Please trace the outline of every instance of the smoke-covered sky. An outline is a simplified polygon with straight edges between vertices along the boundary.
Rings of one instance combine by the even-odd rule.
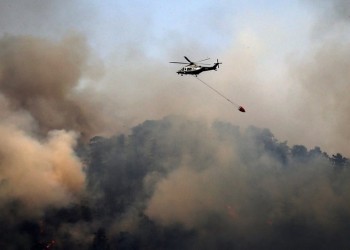
[[[80,113],[86,113],[95,108],[106,114],[89,124],[91,130],[103,133],[124,129],[150,118],[159,118],[169,114],[181,114],[210,119],[223,119],[242,126],[252,125],[271,128],[279,138],[293,144],[298,143],[312,147],[317,145],[331,153],[340,152],[349,156],[347,123],[350,119],[348,110],[349,74],[349,5],[347,1],[258,1],[171,1],[52,1],[44,2],[35,0],[25,1],[6,1],[1,1],[0,16],[0,32],[3,47],[7,44],[32,43],[30,50],[40,49],[43,55],[52,56],[57,52],[52,46],[64,47],[76,54],[78,61],[61,62],[65,65],[51,65],[59,71],[52,72],[63,76],[60,71],[72,70],[62,84],[84,92],[72,98],[76,102],[73,109],[83,108]],[[218,72],[206,72],[201,75],[201,79],[211,84],[226,96],[247,109],[247,114],[240,114],[223,99],[190,77],[180,77],[175,73],[181,65],[168,64],[169,61],[182,61],[184,55],[194,60],[211,57],[213,63],[218,57],[223,63]],[[13,48],[23,64],[26,60],[36,61],[26,52]],[[73,112],[70,120],[86,118]],[[55,99],[60,110],[64,105],[56,94]],[[18,93],[17,89],[10,90],[6,87],[7,93]],[[100,119],[105,126],[98,127]]]
[[[245,244],[252,238],[257,245],[264,234],[259,226],[272,228],[268,239],[280,238],[277,232],[286,227],[281,236],[288,236],[295,219],[310,218],[305,222],[295,222],[311,232],[320,225],[324,236],[331,232],[330,240],[346,227],[348,212],[347,172],[337,176],[331,169],[330,158],[321,153],[350,155],[349,139],[350,103],[348,96],[350,92],[350,4],[346,0],[230,1],[91,1],[74,0],[70,1],[6,0],[0,2],[0,171],[0,218],[7,219],[1,232],[18,232],[0,239],[0,248],[18,238],[19,246],[27,246],[39,239],[30,239],[17,227],[27,220],[50,222],[51,234],[60,238],[61,247],[80,240],[87,246],[92,243],[93,233],[102,225],[110,238],[124,238],[119,233],[130,232],[143,244],[162,245],[144,232],[153,227],[156,236],[168,243],[167,232],[189,239],[187,247],[206,245],[210,250],[217,242],[233,244],[232,235]],[[218,71],[203,72],[199,77],[233,101],[246,108],[247,113],[240,113],[235,107],[191,76],[180,76],[175,73],[181,66],[168,62],[184,60],[183,55],[195,61],[209,57],[212,64],[218,58],[222,63]],[[76,204],[83,204],[91,214],[81,212],[67,219],[68,215],[81,208]],[[94,135],[102,135],[96,144],[86,144]],[[219,237],[210,238],[212,227],[220,231]],[[60,214],[58,209],[68,209]]]

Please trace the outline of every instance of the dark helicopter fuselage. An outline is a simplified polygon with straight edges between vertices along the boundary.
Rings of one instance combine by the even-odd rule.
[[[191,75],[197,75],[205,71],[216,70],[217,70],[218,67],[220,63],[215,63],[214,65],[209,67],[197,65],[195,64],[191,64],[185,67],[176,72],[179,74],[184,75],[188,74]]]

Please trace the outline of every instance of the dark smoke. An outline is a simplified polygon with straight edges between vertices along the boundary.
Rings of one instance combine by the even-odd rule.
[[[5,36],[0,39],[0,136],[2,140],[0,147],[0,203],[3,238],[0,242],[0,249],[27,249],[31,245],[38,242],[38,236],[43,231],[37,223],[45,214],[47,210],[68,207],[79,202],[85,189],[85,175],[82,161],[77,157],[75,151],[80,133],[86,138],[97,129],[102,129],[101,119],[95,110],[97,106],[93,104],[92,98],[88,98],[83,88],[78,89],[81,79],[87,76],[90,69],[87,47],[83,38],[78,35],[70,35],[58,42],[27,36]]]
[[[286,142],[279,142],[269,130],[250,127],[243,131],[239,127],[223,122],[206,123],[181,117],[168,117],[161,120],[147,121],[133,128],[131,135],[120,134],[109,138],[95,136],[87,146],[80,145],[79,151],[86,164],[87,185],[86,190],[80,201],[65,208],[50,208],[37,220],[23,218],[15,221],[2,217],[3,222],[1,241],[5,249],[16,241],[15,247],[45,245],[54,240],[55,249],[263,249],[347,249],[350,245],[348,237],[350,217],[349,188],[348,180],[350,172],[349,161],[340,154],[329,156],[318,147],[310,150],[301,145],[288,146]],[[18,205],[9,202],[2,215],[6,213],[15,216]]]
[[[149,120],[132,128],[130,134],[116,134],[110,137],[92,136],[109,131],[118,131],[116,123],[109,120],[110,113],[104,114],[106,106],[86,82],[96,69],[85,38],[79,35],[69,35],[58,41],[28,36],[5,36],[0,39],[0,180],[0,249],[350,249],[350,229],[349,160],[340,154],[329,155],[318,147],[309,149],[302,145],[289,146],[287,142],[280,142],[270,130],[253,127],[242,129],[229,123],[199,121],[192,118],[171,116],[158,120]],[[299,84],[300,89],[296,119],[299,123],[305,123],[305,137],[320,138],[321,142],[333,149],[347,150],[349,135],[347,125],[350,120],[348,96],[349,41],[341,39],[347,29],[349,8],[347,1],[322,1],[328,12],[320,11],[315,29],[316,39],[322,38],[308,54],[293,65],[292,71]],[[134,51],[131,68],[123,62],[112,79],[124,87],[116,99],[112,90],[110,98],[124,104],[125,109],[112,109],[125,121],[136,117],[138,121],[150,115],[139,108],[162,115],[168,113],[186,113],[193,117],[202,101],[200,95],[188,95],[187,100],[177,98],[169,89],[168,75],[159,73],[159,66],[139,60],[144,55],[139,47],[131,46]],[[226,57],[238,63],[225,78],[238,80],[247,92],[257,63],[235,53]],[[136,86],[148,86],[146,101],[129,86],[130,92],[126,95],[127,83],[137,82]],[[218,117],[218,109],[208,103],[201,108],[214,117]],[[55,6],[47,3],[41,7],[49,17]],[[40,20],[30,18],[35,24],[42,23],[42,15]],[[270,125],[279,123],[274,119],[268,119]],[[255,98],[249,93],[251,99],[261,99],[261,93]],[[37,16],[36,7],[29,12]],[[85,139],[93,137],[88,144],[79,135]],[[144,64],[134,64],[135,58]],[[262,119],[255,115],[254,123]],[[286,112],[283,108],[283,120]]]
[[[95,132],[102,127],[101,122],[103,119],[97,116],[98,113],[96,107],[91,101],[92,98],[81,91],[77,89],[79,82],[86,74],[89,67],[88,62],[88,49],[84,39],[80,36],[76,35],[67,37],[57,43],[42,39],[25,36],[16,37],[12,36],[6,36],[0,40],[0,90],[6,99],[11,110],[16,110],[27,111],[34,119],[38,124],[39,129],[45,133],[53,129],[60,129],[75,130],[87,135]]]

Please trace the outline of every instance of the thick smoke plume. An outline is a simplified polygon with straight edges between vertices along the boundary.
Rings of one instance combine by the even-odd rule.
[[[233,125],[221,122],[208,123],[180,117],[168,117],[158,121],[147,121],[134,128],[130,136],[121,135],[110,139],[98,137],[92,139],[90,147],[92,157],[89,166],[88,177],[89,189],[100,194],[91,202],[99,206],[94,217],[102,221],[105,216],[111,219],[103,224],[105,238],[101,242],[128,249],[141,249],[149,247],[153,249],[250,249],[281,249],[340,248],[348,246],[350,242],[343,237],[337,238],[340,232],[348,231],[346,224],[349,220],[349,195],[346,190],[349,186],[346,181],[349,177],[349,163],[340,154],[330,157],[318,147],[310,150],[300,144],[289,148],[286,143],[278,141],[269,130],[250,127],[243,131]]]
[[[284,142],[279,142],[269,130],[250,127],[244,130],[224,122],[209,123],[182,117],[168,117],[161,120],[147,121],[133,128],[131,135],[120,134],[110,138],[94,137],[87,146],[80,145],[80,151],[87,165],[85,195],[64,208],[56,205],[61,194],[66,202],[71,202],[81,185],[75,180],[83,180],[72,176],[80,176],[79,164],[72,158],[63,163],[69,170],[46,165],[33,176],[54,176],[55,182],[44,183],[51,194],[58,193],[56,199],[43,195],[44,205],[50,205],[40,222],[24,219],[16,222],[6,221],[5,228],[12,235],[4,234],[2,240],[6,246],[12,240],[17,239],[18,245],[47,246],[54,239],[56,249],[76,249],[80,248],[105,249],[115,248],[128,249],[226,249],[243,248],[266,249],[277,248],[292,249],[329,248],[346,249],[350,244],[347,238],[350,206],[348,189],[349,161],[339,154],[331,157],[316,147],[310,150],[300,144],[290,147]],[[72,143],[72,138],[57,131],[52,137],[30,149],[45,147],[46,157],[56,164],[54,155],[61,159],[60,151],[73,153],[57,141],[61,137]],[[13,204],[5,206],[4,211],[13,215]],[[17,196],[33,195],[22,191]],[[29,175],[24,181],[33,181]],[[67,174],[73,179],[63,178]],[[65,192],[56,187],[64,187]]]
[[[65,38],[58,42],[27,36],[5,36],[0,39],[0,136],[2,140],[0,151],[0,201],[1,207],[13,206],[17,207],[21,214],[32,216],[41,216],[47,207],[63,207],[75,202],[85,187],[85,176],[82,162],[76,155],[75,150],[80,134],[87,136],[95,131],[100,123],[97,119],[91,102],[85,101],[88,99],[82,90],[78,92],[77,87],[88,67],[88,51],[84,39],[76,34]]]
[[[309,149],[302,145],[289,146],[286,142],[281,142],[267,129],[245,126],[249,124],[265,124],[288,132],[315,146],[322,136],[321,144],[335,150],[348,150],[349,133],[346,126],[350,119],[347,99],[349,76],[349,40],[338,38],[346,36],[349,9],[346,1],[322,1],[330,12],[319,11],[314,34],[317,44],[299,58],[291,58],[290,72],[293,77],[293,100],[289,101],[287,93],[277,102],[271,93],[273,88],[279,97],[285,86],[266,88],[258,79],[259,57],[264,51],[257,39],[248,53],[243,53],[247,48],[233,46],[230,52],[225,51],[221,76],[214,75],[210,82],[215,82],[218,89],[225,89],[229,96],[239,96],[251,107],[251,115],[238,118],[244,129],[222,121],[212,121],[219,117],[232,117],[231,109],[224,110],[216,97],[207,99],[208,93],[186,80],[179,82],[178,78],[172,78],[173,67],[166,71],[159,67],[164,61],[149,60],[139,33],[133,30],[132,43],[126,38],[119,46],[118,62],[109,66],[110,71],[103,88],[96,87],[107,101],[91,91],[90,76],[101,69],[95,65],[85,38],[78,35],[69,35],[55,41],[43,38],[6,35],[0,39],[0,188],[0,249],[350,249],[349,160],[340,154],[329,155],[318,147]],[[188,40],[180,46],[181,37],[174,42],[171,36],[166,46],[176,58],[184,46],[189,54],[195,46],[201,55],[207,49]],[[118,123],[112,122],[114,114],[130,129],[129,124],[134,124],[130,133],[104,137],[94,135],[118,130]],[[47,17],[56,12],[56,7],[60,2],[53,1],[54,5],[45,3],[42,7]],[[32,19],[22,7],[24,19],[30,18],[34,24],[42,23],[42,19]],[[0,20],[9,20],[7,8],[2,8]],[[15,21],[11,24],[20,33],[21,28]],[[6,1],[8,8],[21,5]],[[32,7],[30,12],[37,18],[37,8]],[[168,113],[186,115],[162,117]],[[57,20],[63,21],[67,15],[61,15]],[[205,121],[196,119],[204,113]],[[66,13],[66,8],[60,8],[60,13]],[[148,33],[141,24],[139,30]],[[113,110],[116,114],[107,113],[106,109]],[[125,32],[127,25],[120,25]]]
[[[82,78],[83,80],[89,67],[88,62],[88,49],[83,38],[77,35],[65,37],[61,42],[52,42],[48,40],[26,36],[5,36],[0,41],[0,89],[1,93],[6,99],[10,109],[24,111],[28,112],[33,118],[38,125],[39,132],[45,133],[53,129],[62,129],[73,130],[88,135],[101,129],[102,118],[97,116],[97,108],[92,102],[93,98],[85,91],[77,89]]]
[[[8,204],[12,202],[20,202],[20,206],[24,208],[23,212],[29,212],[29,215],[38,215],[45,208],[49,206],[59,207],[68,205],[76,199],[75,195],[77,195],[84,189],[84,176],[80,160],[74,156],[73,147],[75,146],[76,136],[73,132],[68,133],[63,131],[51,131],[45,141],[39,141],[27,135],[18,129],[0,124],[0,135],[2,142],[0,149],[1,160],[0,165],[1,186],[0,197],[0,205]]]

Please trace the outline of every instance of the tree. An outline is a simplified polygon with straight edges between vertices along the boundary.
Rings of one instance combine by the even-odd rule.
[[[331,161],[336,169],[340,169],[340,170],[344,168],[347,165],[349,165],[349,163],[348,159],[342,156],[342,154],[338,153],[336,155],[332,155]]]

